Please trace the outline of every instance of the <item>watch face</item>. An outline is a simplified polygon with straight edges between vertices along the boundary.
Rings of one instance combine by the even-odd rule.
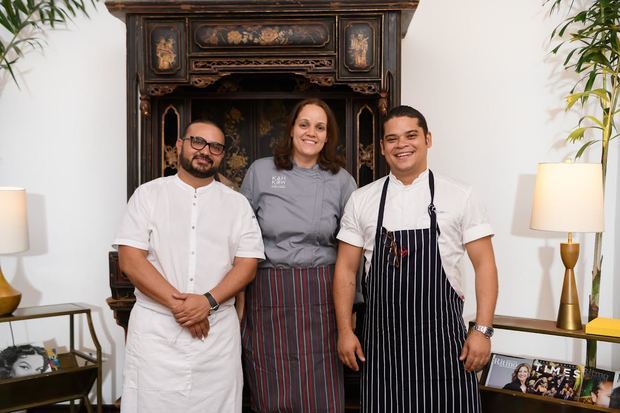
[[[493,334],[494,333],[494,329],[491,327],[483,326],[479,325],[475,325],[475,330],[476,330],[481,333],[490,338]]]

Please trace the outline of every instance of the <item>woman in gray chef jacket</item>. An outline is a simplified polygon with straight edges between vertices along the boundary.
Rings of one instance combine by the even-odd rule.
[[[308,99],[299,103],[292,112],[287,129],[289,135],[280,140],[274,149],[274,157],[260,159],[251,164],[240,190],[250,201],[262,230],[266,259],[260,264],[256,278],[246,291],[246,310],[242,330],[246,374],[251,396],[251,407],[258,412],[286,411],[303,412],[344,412],[344,391],[342,369],[337,353],[337,335],[332,296],[332,276],[336,259],[337,233],[341,216],[348,198],[356,186],[354,179],[343,167],[345,161],[336,153],[338,130],[334,114],[326,103],[318,99]]]

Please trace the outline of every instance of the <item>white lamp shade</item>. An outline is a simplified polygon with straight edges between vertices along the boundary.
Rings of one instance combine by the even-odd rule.
[[[539,230],[569,232],[600,232],[604,231],[602,165],[589,163],[542,163],[538,165],[535,187],[530,227]]]
[[[28,250],[29,244],[27,218],[26,195],[25,189],[21,188],[4,187],[0,187],[0,254],[10,254]]]

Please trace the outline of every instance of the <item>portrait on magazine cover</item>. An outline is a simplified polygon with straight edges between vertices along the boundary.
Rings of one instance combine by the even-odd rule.
[[[605,407],[609,407],[611,394],[613,387],[615,372],[591,367],[585,367],[584,371],[584,375],[581,393],[578,400],[583,403]]]
[[[610,395],[610,400],[609,407],[612,408],[620,408],[620,370],[615,373],[613,388]]]
[[[533,360],[520,357],[505,355],[494,353],[491,358],[486,376],[485,385],[489,387],[501,388],[509,390],[518,391],[525,393],[527,389],[527,380],[530,376],[531,366]]]
[[[49,358],[46,349],[40,346],[29,344],[13,346],[7,347],[0,352],[0,380],[31,375],[41,374],[51,370],[49,362]]]

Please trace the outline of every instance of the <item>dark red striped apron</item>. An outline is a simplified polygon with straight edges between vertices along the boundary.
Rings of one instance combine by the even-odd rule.
[[[246,312],[242,325],[242,339],[246,378],[251,394],[251,408],[258,412],[342,412],[344,408],[344,395],[342,367],[337,355],[337,335],[332,294],[333,265],[313,268],[277,269],[271,268],[259,270],[255,279],[246,290]]]
[[[429,170],[429,184],[431,199],[428,209],[431,225],[427,229],[387,231],[383,226],[383,215],[389,179],[384,183],[378,216],[374,250],[370,269],[364,283],[366,310],[364,322],[363,347],[367,360],[362,369],[362,411],[382,413],[395,412],[440,412],[445,413],[480,412],[480,398],[475,373],[465,371],[463,363],[458,358],[466,337],[466,328],[462,317],[463,302],[450,284],[443,268],[437,240],[439,233],[434,204],[434,176]]]

